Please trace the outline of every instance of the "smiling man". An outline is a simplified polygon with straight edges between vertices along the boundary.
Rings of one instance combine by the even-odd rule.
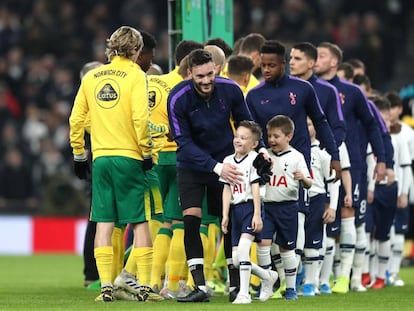
[[[187,296],[176,300],[180,302],[204,302],[209,300],[203,270],[204,263],[202,243],[199,233],[202,201],[205,193],[207,198],[208,214],[221,217],[222,213],[222,198],[223,184],[219,183],[219,177],[231,184],[236,184],[241,178],[242,173],[238,171],[236,166],[229,163],[222,164],[225,157],[233,152],[233,132],[230,120],[232,116],[236,126],[243,120],[252,120],[241,90],[235,82],[215,76],[214,65],[211,54],[207,50],[196,49],[188,57],[188,65],[191,79],[181,82],[171,90],[167,102],[171,135],[177,144],[177,180],[180,203],[183,211],[184,229],[184,242],[188,265],[194,279],[195,289]],[[225,243],[226,255],[228,259],[230,274],[230,287],[238,286],[238,272],[231,263],[231,234],[225,234]]]

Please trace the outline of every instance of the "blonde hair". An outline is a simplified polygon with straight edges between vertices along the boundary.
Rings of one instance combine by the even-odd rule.
[[[143,39],[139,31],[132,27],[128,26],[122,26],[113,32],[109,39],[107,39],[107,45],[105,54],[110,62],[114,56],[120,56],[125,57],[130,59],[135,55],[140,53],[143,47]]]

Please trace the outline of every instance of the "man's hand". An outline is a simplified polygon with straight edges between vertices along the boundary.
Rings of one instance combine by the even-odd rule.
[[[395,181],[395,175],[394,170],[390,168],[391,169],[386,169],[387,183],[388,186],[394,183]]]
[[[380,182],[380,181],[384,180],[386,172],[386,167],[384,162],[377,162],[374,172],[374,176],[376,176],[376,182]]]
[[[74,159],[73,163],[75,175],[80,179],[83,180],[87,179],[90,174],[90,165],[88,161],[88,159],[86,155],[74,155]]]
[[[143,171],[145,172],[152,169],[153,165],[153,162],[152,157],[146,157],[148,158],[144,158],[142,165]]]
[[[253,162],[253,165],[256,169],[258,174],[265,182],[269,182],[270,178],[273,174],[271,169],[272,165],[272,163],[270,159],[266,159],[263,153],[259,153]]]
[[[232,185],[239,184],[243,182],[243,172],[240,171],[235,165],[228,163],[224,163],[223,166],[220,176],[221,177],[227,182]]]
[[[341,170],[342,172],[340,161],[338,160],[331,160],[330,164],[331,170],[334,170],[335,172],[335,178],[334,182],[340,179],[341,179]]]

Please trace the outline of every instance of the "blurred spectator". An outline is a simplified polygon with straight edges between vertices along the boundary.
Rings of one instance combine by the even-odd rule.
[[[4,210],[12,212],[32,211],[38,207],[38,201],[34,194],[34,188],[31,168],[25,165],[22,152],[17,147],[9,147],[6,151],[0,169],[0,210]]]

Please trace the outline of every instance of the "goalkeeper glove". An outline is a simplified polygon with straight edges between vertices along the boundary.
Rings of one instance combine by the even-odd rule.
[[[258,174],[265,182],[269,182],[270,178],[273,174],[271,170],[271,161],[265,159],[263,153],[259,153],[253,162],[253,165],[256,169]]]
[[[86,155],[82,154],[84,155],[74,155],[74,160],[73,162],[75,175],[80,179],[85,180],[83,179],[87,179],[90,174],[90,166],[87,158]]]
[[[142,167],[144,171],[145,172],[152,169],[153,165],[153,162],[152,157],[147,157],[149,158],[144,158],[142,165]]]

